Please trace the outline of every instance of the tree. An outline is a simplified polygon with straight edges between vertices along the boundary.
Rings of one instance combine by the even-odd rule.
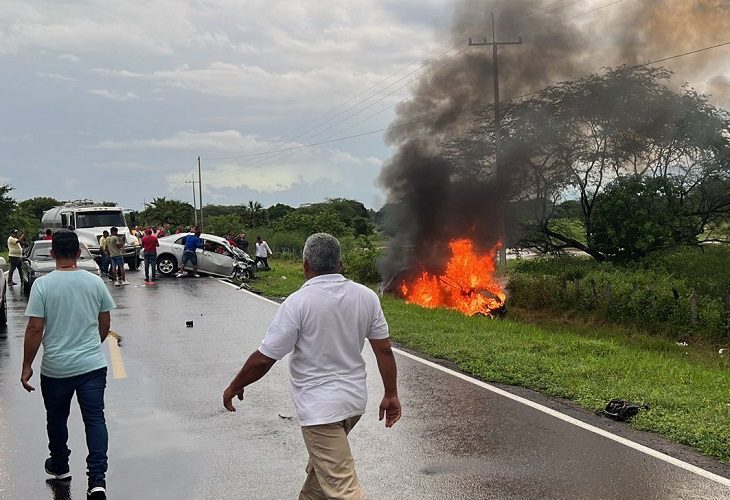
[[[0,185],[0,248],[6,248],[6,240],[9,233],[13,228],[11,219],[11,215],[15,208],[17,202],[9,195],[14,188],[10,185]]]
[[[224,236],[231,232],[235,237],[240,233],[242,224],[240,218],[232,213],[228,215],[218,215],[205,218],[205,229],[206,233]]]
[[[686,215],[695,215],[694,240],[710,224],[715,224],[730,212],[730,190],[722,189],[730,178],[730,120],[727,113],[708,104],[706,99],[686,86],[676,93],[664,84],[671,74],[666,69],[643,66],[611,69],[576,80],[553,85],[522,101],[508,101],[503,108],[502,139],[506,175],[504,187],[510,200],[532,200],[532,215],[523,221],[525,232],[524,245],[544,251],[559,251],[569,248],[581,249],[599,261],[607,256],[591,242],[604,240],[594,238],[594,214],[600,202],[609,200],[601,195],[610,182],[624,177],[659,178],[676,187],[669,194],[676,196]],[[494,133],[490,111],[478,118],[478,126],[465,138],[453,141],[445,147],[446,154],[465,172],[482,172],[477,175],[493,175],[493,165],[489,159],[494,151]],[[579,238],[556,225],[562,202],[577,197],[584,236]],[[691,236],[681,241],[693,241]]]
[[[274,223],[280,220],[287,215],[292,212],[296,210],[296,209],[288,205],[280,203],[278,203],[266,209],[267,214],[269,222]]]
[[[312,214],[298,210],[288,214],[285,217],[275,224],[275,228],[280,231],[292,231],[301,232],[307,235],[319,232],[325,232],[337,236],[341,236],[347,233],[348,229],[338,215],[332,212],[323,211]]]
[[[152,225],[159,226],[168,223],[174,226],[180,225],[185,226],[192,225],[194,218],[194,210],[191,204],[176,200],[168,200],[164,197],[158,197],[145,205],[145,209],[137,214],[138,219],[142,225],[148,226]]]
[[[62,204],[62,202],[50,197],[35,197],[30,199],[24,200],[18,203],[18,208],[23,211],[41,221],[44,212],[50,209],[58,206]]]
[[[257,227],[263,225],[267,220],[266,216],[266,212],[260,202],[252,200],[248,202],[247,209],[247,221],[251,227]]]
[[[609,184],[598,198],[592,219],[591,246],[605,255],[622,260],[637,259],[655,251],[689,242],[694,236],[695,217],[687,213],[686,208],[681,202],[680,189],[675,181],[659,177],[644,177],[635,175],[627,177],[620,177]]]

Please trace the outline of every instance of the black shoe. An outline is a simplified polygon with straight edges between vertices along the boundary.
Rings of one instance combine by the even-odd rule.
[[[51,458],[47,458],[45,462],[45,472],[53,477],[52,479],[64,481],[68,481],[71,480],[71,474],[67,464],[65,468],[59,468],[55,467],[53,463]]]
[[[107,499],[105,487],[101,486],[95,486],[97,487],[90,488],[87,492],[87,499],[92,500],[105,500]]]

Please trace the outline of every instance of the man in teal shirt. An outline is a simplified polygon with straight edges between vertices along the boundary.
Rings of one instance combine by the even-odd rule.
[[[29,393],[35,389],[29,382],[33,374],[32,365],[41,343],[44,349],[41,367],[41,390],[46,410],[50,456],[45,463],[46,472],[57,480],[70,480],[67,422],[72,398],[76,394],[84,423],[88,450],[88,498],[94,500],[106,500],[106,483],[108,436],[104,414],[104,392],[106,385],[106,361],[101,350],[101,344],[108,335],[110,326],[110,311],[116,307],[101,277],[75,267],[80,251],[78,237],[74,232],[63,230],[55,233],[52,240],[52,255],[56,262],[56,270],[34,281],[25,314],[29,319],[25,334],[24,355],[21,383]]]

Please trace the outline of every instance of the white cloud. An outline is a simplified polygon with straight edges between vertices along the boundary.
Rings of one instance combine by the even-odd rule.
[[[13,143],[33,143],[33,137],[29,134],[25,134],[21,136],[0,136],[0,143],[8,144]]]
[[[75,63],[79,62],[80,60],[78,57],[73,54],[67,54],[62,54],[58,56],[58,59]]]
[[[172,149],[206,151],[222,151],[243,152],[264,150],[272,145],[262,141],[252,135],[244,135],[235,130],[225,130],[223,131],[201,132],[178,132],[171,137],[160,139],[143,139],[128,141],[102,141],[97,147],[109,149],[127,149],[131,148],[146,149]]]
[[[90,94],[97,95],[109,99],[120,102],[133,100],[140,99],[138,95],[131,92],[116,92],[105,89],[93,89],[88,91]]]
[[[35,72],[37,77],[41,78],[50,79],[68,82],[72,82],[76,81],[76,79],[56,73]]]

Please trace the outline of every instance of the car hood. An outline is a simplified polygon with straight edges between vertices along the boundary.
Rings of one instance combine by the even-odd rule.
[[[55,261],[49,260],[51,261],[31,261],[31,266],[34,271],[38,274],[43,274],[51,272],[55,270]],[[99,268],[96,263],[92,260],[79,260],[77,263],[78,268],[97,274]]]

